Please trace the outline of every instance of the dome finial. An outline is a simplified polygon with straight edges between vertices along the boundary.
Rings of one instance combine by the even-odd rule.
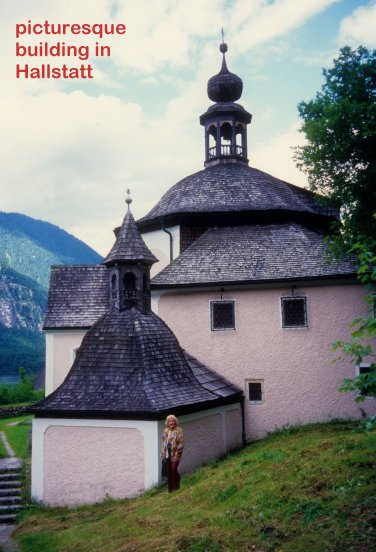
[[[222,65],[222,72],[227,71],[228,71],[226,63],[225,54],[227,52],[228,48],[227,44],[224,41],[224,31],[223,26],[221,30],[222,39],[222,43],[221,43],[219,48],[221,53],[223,54]]]
[[[130,196],[130,190],[128,187],[127,192],[128,195],[125,201],[127,203],[128,207],[128,212],[130,209],[130,205],[132,202],[132,198]]]
[[[221,30],[222,42],[219,47],[220,51],[223,55],[224,56],[228,49],[228,47],[224,40],[224,30],[222,26]]]
[[[209,79],[207,87],[208,98],[215,102],[234,102],[241,97],[243,85],[242,80],[236,75],[230,72],[227,67],[225,55],[228,49],[227,45],[224,41],[224,31],[222,27],[221,31],[222,37],[222,42],[219,47],[220,51],[223,55],[222,66],[219,73]]]

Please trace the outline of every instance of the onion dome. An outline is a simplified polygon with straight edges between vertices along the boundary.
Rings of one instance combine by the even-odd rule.
[[[209,79],[207,87],[208,98],[215,102],[234,102],[240,98],[243,90],[243,83],[240,77],[230,72],[227,67],[225,56],[225,54],[228,48],[226,43],[222,42],[220,46],[220,50],[223,55],[222,67],[219,73]]]

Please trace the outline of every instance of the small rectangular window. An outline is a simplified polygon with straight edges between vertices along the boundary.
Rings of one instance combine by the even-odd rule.
[[[235,305],[234,301],[211,301],[211,330],[226,330],[235,329]]]
[[[282,318],[282,328],[290,328],[307,327],[306,297],[284,297],[281,298]]]
[[[361,365],[356,367],[356,374],[357,376],[361,375],[370,374],[372,371],[371,366],[367,365]],[[366,397],[368,399],[374,398],[373,396],[369,395],[368,396],[366,392],[359,392],[359,395]]]
[[[263,380],[246,380],[246,394],[247,398],[250,403],[262,403],[264,400],[263,384]]]

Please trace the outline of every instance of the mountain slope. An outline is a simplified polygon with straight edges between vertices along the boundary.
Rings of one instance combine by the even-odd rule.
[[[9,268],[34,280],[43,287],[48,288],[50,265],[55,264],[94,264],[100,262],[101,258],[95,251],[83,242],[60,228],[50,223],[32,218],[18,213],[10,213],[0,212],[0,266]]]
[[[42,370],[44,355],[44,340],[41,333],[47,298],[51,264],[95,264],[101,261],[101,257],[92,249],[83,242],[55,225],[20,214],[0,212],[0,376],[17,374],[18,368],[22,366],[33,371]]]

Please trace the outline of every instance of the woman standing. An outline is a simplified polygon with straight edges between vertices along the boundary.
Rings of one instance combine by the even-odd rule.
[[[166,463],[167,473],[168,491],[171,492],[180,488],[180,476],[178,472],[178,467],[181,457],[184,445],[183,436],[183,430],[179,427],[177,418],[173,415],[168,415],[165,422],[166,426],[163,432],[162,440],[161,457],[163,462]]]

